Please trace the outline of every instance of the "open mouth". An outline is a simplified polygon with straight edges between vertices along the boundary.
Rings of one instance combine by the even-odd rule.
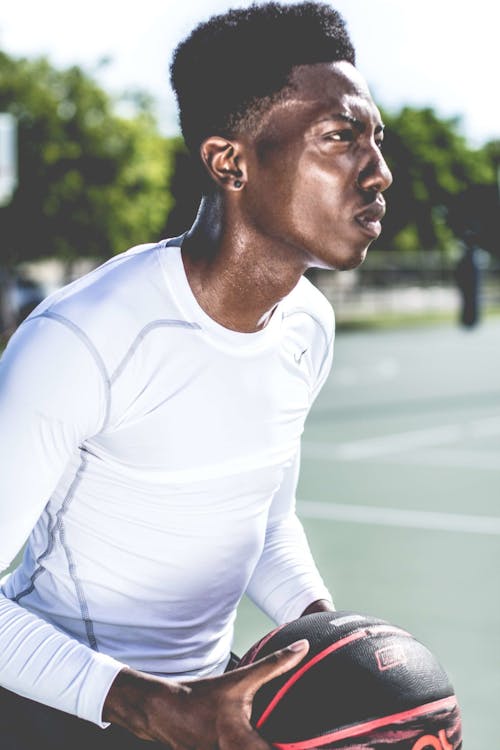
[[[368,236],[374,238],[378,237],[382,229],[382,225],[379,221],[365,217],[361,216],[356,216],[356,220],[359,225]]]
[[[373,238],[377,238],[380,234],[382,230],[381,222],[378,220],[370,218],[366,216],[356,216],[356,221],[363,230],[367,235]]]
[[[382,230],[381,221],[385,213],[385,204],[381,202],[377,201],[369,206],[355,216],[356,223],[362,228],[366,235],[372,238],[377,238],[380,234]]]

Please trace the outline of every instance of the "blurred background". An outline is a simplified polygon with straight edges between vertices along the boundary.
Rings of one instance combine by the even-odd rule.
[[[417,5],[390,0],[339,0],[332,4],[344,14],[358,53],[358,66],[366,77],[387,125],[384,153],[394,174],[383,232],[361,268],[340,274],[316,271],[310,276],[334,304],[338,327],[334,372],[315,406],[306,429],[298,505],[313,548],[339,608],[352,608],[386,617],[410,629],[434,649],[452,675],[463,707],[467,749],[496,747],[495,711],[500,693],[500,601],[498,586],[500,519],[500,96],[498,92],[498,4],[479,0],[466,10],[452,0],[421,0]],[[132,245],[179,234],[191,225],[199,200],[193,169],[179,134],[174,99],[168,84],[168,66],[173,49],[195,24],[222,10],[248,3],[222,0],[143,0],[139,7],[109,0],[90,0],[81,4],[4,2],[0,11],[0,334],[3,345],[24,316],[49,292]],[[237,622],[236,649],[243,650],[271,625],[245,599]]]

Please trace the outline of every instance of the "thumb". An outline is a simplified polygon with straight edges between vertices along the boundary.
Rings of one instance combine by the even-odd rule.
[[[288,671],[298,664],[302,660],[309,650],[309,643],[306,639],[302,639],[293,643],[285,648],[274,652],[252,664],[235,671],[233,674],[240,673],[242,677],[240,684],[248,695],[252,697],[262,685],[274,678]]]

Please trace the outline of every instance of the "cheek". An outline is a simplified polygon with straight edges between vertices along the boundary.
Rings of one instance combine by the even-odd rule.
[[[316,228],[320,230],[322,224],[331,222],[339,219],[346,199],[346,188],[339,176],[320,168],[315,165],[311,165],[306,169],[302,170],[296,174],[293,182],[290,187],[289,196],[291,210],[294,215],[299,215],[305,220],[314,220],[317,224]]]
[[[313,231],[318,240],[324,232],[331,236],[335,224],[340,220],[348,199],[348,182],[345,169],[325,169],[324,158],[322,163],[312,155],[298,150],[284,150],[280,153],[275,153],[257,165],[251,183],[251,191],[248,205],[254,222],[263,230],[276,232],[291,239],[300,235],[309,235]]]
[[[282,225],[288,222],[295,199],[296,167],[290,159],[280,159],[275,157],[272,160],[268,159],[265,164],[256,169],[252,175],[247,193],[247,204],[251,219],[256,222],[263,228],[268,228],[272,225]]]

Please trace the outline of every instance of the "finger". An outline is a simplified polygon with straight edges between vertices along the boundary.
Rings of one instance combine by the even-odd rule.
[[[274,678],[290,670],[302,660],[309,650],[309,642],[304,639],[295,642],[282,650],[276,651],[250,665],[234,671],[232,674],[240,673],[241,678],[239,684],[245,691],[248,694],[252,696],[262,685]]]

